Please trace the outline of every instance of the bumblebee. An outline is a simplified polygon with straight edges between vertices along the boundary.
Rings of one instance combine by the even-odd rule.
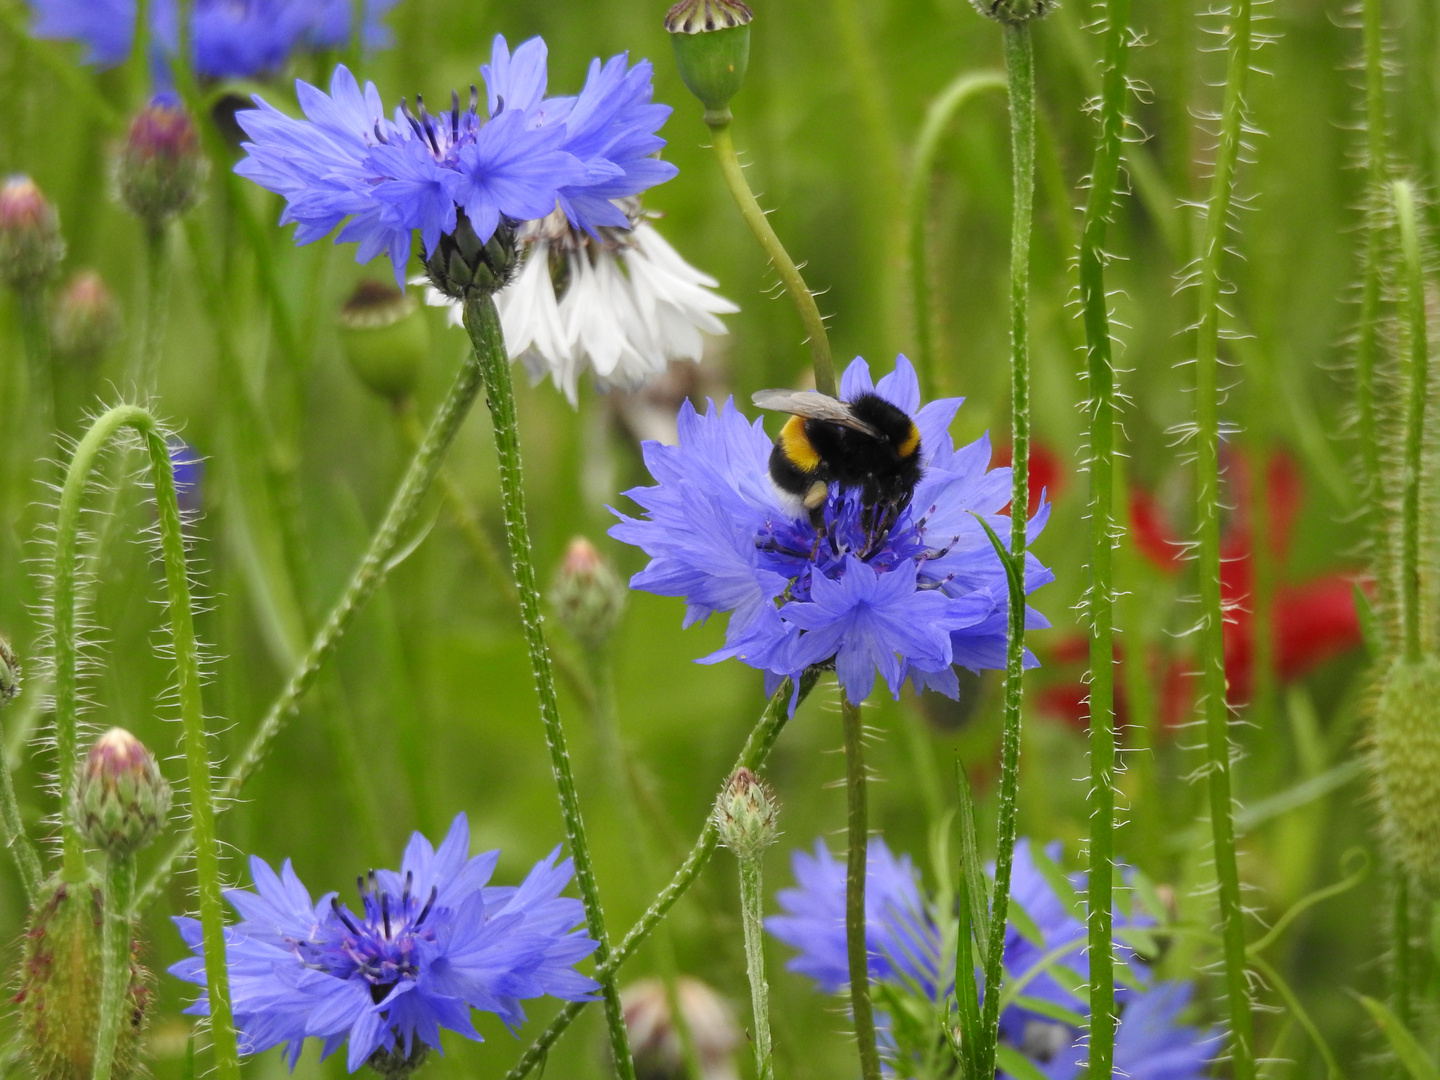
[[[908,505],[921,475],[920,432],[910,415],[875,393],[865,393],[847,403],[820,393],[767,390],[756,393],[751,400],[760,408],[791,413],[775,442],[767,467],[775,487],[805,510],[817,532],[823,531],[823,511],[831,482],[843,489],[859,489],[862,507],[862,526],[873,540],[884,535]]]

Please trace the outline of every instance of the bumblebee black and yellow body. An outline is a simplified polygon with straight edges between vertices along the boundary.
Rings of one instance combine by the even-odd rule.
[[[847,404],[817,393],[791,393],[770,391],[755,395],[756,404],[792,411],[776,440],[769,461],[770,477],[780,491],[797,500],[818,530],[823,526],[823,510],[830,484],[838,484],[841,489],[859,489],[868,520],[889,527],[908,504],[921,475],[920,432],[908,414],[876,394],[863,394]]]

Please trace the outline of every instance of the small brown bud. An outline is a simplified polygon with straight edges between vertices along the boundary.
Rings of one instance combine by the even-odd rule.
[[[56,357],[79,363],[89,363],[99,358],[119,334],[121,322],[119,305],[99,274],[92,270],[82,270],[73,276],[56,298],[52,315],[52,346]]]
[[[127,855],[145,846],[162,830],[171,800],[171,789],[161,774],[152,755],[139,740],[123,728],[115,727],[103,734],[90,749],[81,768],[73,809],[76,824],[91,845],[111,855]]]
[[[13,288],[22,289],[36,287],[52,277],[64,257],[65,247],[56,211],[29,177],[15,174],[0,185],[0,277]]]
[[[577,641],[588,648],[599,648],[608,640],[623,614],[627,596],[626,588],[599,550],[585,537],[577,537],[570,542],[550,594],[559,621]]]

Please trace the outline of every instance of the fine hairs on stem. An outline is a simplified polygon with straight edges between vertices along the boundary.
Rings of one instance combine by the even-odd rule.
[[[716,850],[719,833],[713,814],[707,814],[699,836],[671,880],[617,945],[604,971],[612,976],[656,928],[676,902],[686,893]],[[787,677],[774,692],[731,769],[732,774],[742,768],[754,771],[763,764],[792,714],[790,695],[795,694],[794,709],[804,702],[818,680],[818,672],[809,668],[801,677],[797,688]],[[564,1006],[541,1035],[537,1038],[503,1080],[522,1080],[544,1062],[549,1051],[585,1007],[585,1002],[571,1002]]]
[[[563,817],[591,937],[599,944],[594,956],[603,994],[614,1064],[622,1080],[633,1080],[635,1075],[615,974],[605,968],[611,948],[560,717],[553,670],[543,631],[540,602],[527,519],[519,443],[518,419],[511,378],[511,367],[493,297],[488,294],[465,302],[464,319],[484,381],[497,451],[505,529],[521,610],[521,619]]]
[[[1226,17],[1229,40],[1228,69],[1210,193],[1206,206],[1198,276],[1199,295],[1195,371],[1195,439],[1201,677],[1200,691],[1206,735],[1209,799],[1230,1024],[1232,1068],[1235,1080],[1253,1080],[1255,1072],[1250,993],[1246,969],[1246,933],[1237,862],[1232,800],[1229,723],[1223,637],[1224,615],[1220,584],[1219,451],[1219,327],[1224,255],[1236,173],[1244,131],[1245,93],[1252,49],[1251,0],[1234,0]]]
[[[868,808],[863,745],[864,731],[859,705],[850,702],[842,686],[840,690],[846,763],[847,827],[848,840],[845,917],[850,998],[863,1080],[880,1080],[880,1068],[869,982],[869,956],[866,941],[866,913],[865,894],[868,840]]]
[[[1088,1074],[1107,1077],[1114,1071],[1114,1044],[1117,1024],[1112,943],[1115,805],[1114,648],[1113,514],[1116,392],[1104,251],[1108,221],[1116,202],[1127,87],[1130,0],[1107,0],[1103,86],[1099,118],[1099,134],[1092,166],[1078,266],[1085,335],[1089,402],[1086,411],[1090,422],[1089,497],[1090,537],[1087,612],[1090,628],[1090,681],[1088,698],[1090,719],[1089,856],[1087,902],[1090,1018]]]
[[[219,787],[216,798],[222,805],[234,799],[268,752],[276,736],[297,711],[300,702],[362,608],[387,577],[392,562],[480,388],[480,365],[472,350],[464,359],[447,394],[411,462],[368,548],[304,656],[263,718],[234,768]],[[138,912],[158,897],[195,841],[188,830],[175,841],[140,891],[135,904]]]
[[[111,1080],[117,1043],[130,982],[131,920],[128,912],[130,895],[134,888],[136,872],[134,854],[106,855],[102,881],[103,894],[102,953],[103,970],[96,1030],[95,1065],[91,1080]]]
[[[711,139],[725,182],[743,218],[776,270],[805,327],[814,370],[816,391],[834,397],[837,391],[832,355],[827,332],[814,297],[794,261],[787,252],[748,185],[735,150],[730,128],[731,118],[729,110],[718,113],[706,111],[705,120],[710,129]]]
[[[191,838],[195,849],[197,882],[216,1073],[224,1080],[239,1080],[239,1056],[229,997],[224,945],[219,858],[214,822],[214,800],[201,694],[200,654],[195,636],[188,564],[172,465],[164,431],[148,411],[135,405],[116,405],[98,418],[78,444],[65,476],[57,515],[53,600],[57,741],[63,805],[73,801],[77,770],[78,648],[76,618],[76,552],[83,495],[101,451],[126,427],[139,433],[149,458],[168,600],[167,609],[177,680],[190,794]],[[78,883],[88,878],[83,842],[76,822],[67,813],[62,819],[65,882]],[[120,891],[111,889],[118,902]]]

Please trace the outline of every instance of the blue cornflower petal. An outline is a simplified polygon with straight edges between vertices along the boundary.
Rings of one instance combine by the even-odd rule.
[[[717,612],[732,612],[724,647],[701,662],[734,657],[767,673],[767,688],[813,665],[833,664],[851,702],[868,696],[878,674],[896,695],[905,679],[956,697],[959,688],[952,664],[978,669],[1004,667],[1009,594],[1003,568],[977,514],[1001,537],[1009,536],[1010,469],[988,470],[990,446],[987,438],[956,451],[947,429],[961,402],[956,398],[921,404],[918,378],[904,356],[876,385],[864,360],[857,357],[842,376],[842,397],[874,391],[912,415],[921,431],[922,475],[910,504],[878,544],[866,533],[856,492],[832,490],[824,508],[825,534],[818,537],[808,520],[796,520],[768,477],[772,441],[759,421],[748,421],[729,401],[700,415],[687,401],[678,417],[679,445],[644,444],[644,457],[656,484],[624,493],[644,511],[639,519],[621,514],[610,535],[644,549],[652,561],[631,582],[632,587],[686,599],[686,626]],[[1027,552],[1027,593],[1054,576]],[[1029,535],[1038,535],[1049,515],[1043,507],[1030,524]],[[1027,609],[1027,627],[1047,625],[1039,614]]]
[[[471,1010],[495,1012],[512,1030],[525,1020],[521,1000],[548,995],[569,1000],[590,1000],[599,984],[572,969],[597,947],[578,927],[585,917],[580,902],[560,895],[574,873],[570,861],[558,862],[559,848],[535,866],[520,887],[488,886],[499,852],[470,857],[468,824],[462,813],[437,851],[419,832],[411,838],[399,871],[372,872],[354,910],[340,903],[333,892],[314,902],[287,860],[278,875],[261,859],[251,858],[253,890],[231,890],[226,895],[242,920],[224,931],[235,1018],[246,1054],[283,1044],[292,1067],[307,1036],[323,1039],[325,1056],[347,1044],[347,1065],[353,1073],[379,1048],[408,1054],[417,1042],[438,1049],[441,1027],[479,1041]],[[195,954],[169,968],[176,977],[204,986],[203,943],[198,921],[175,919],[183,940]],[[204,992],[186,1012],[208,1014]]]

